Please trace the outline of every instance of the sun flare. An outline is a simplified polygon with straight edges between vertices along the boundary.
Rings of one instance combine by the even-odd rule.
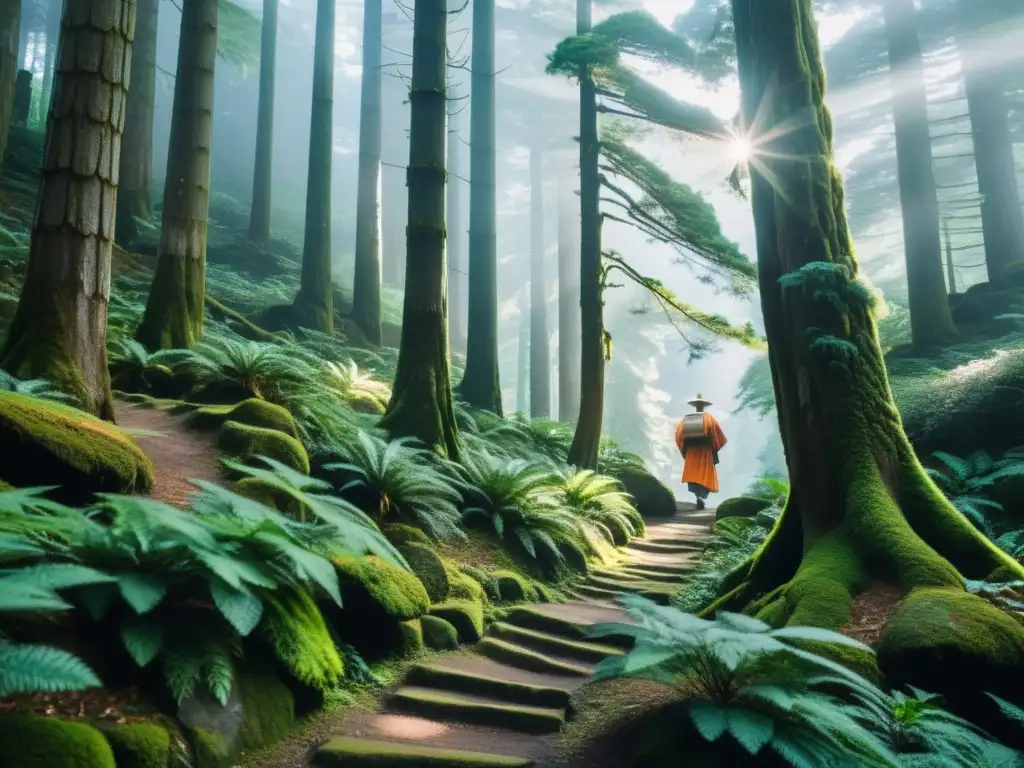
[[[752,146],[748,138],[737,136],[731,140],[729,147],[730,155],[732,159],[738,162],[745,162],[750,159],[752,152]]]

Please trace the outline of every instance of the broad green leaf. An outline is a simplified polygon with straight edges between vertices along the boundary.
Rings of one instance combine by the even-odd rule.
[[[5,585],[12,584],[21,584],[49,590],[57,590],[88,585],[113,582],[115,578],[89,567],[73,563],[43,563],[33,566],[0,572],[1,583]]]
[[[774,734],[774,723],[772,719],[760,713],[747,709],[731,708],[727,710],[728,720],[728,729],[730,733],[750,755],[755,755],[770,742]]]
[[[121,637],[126,649],[136,663],[141,667],[147,666],[161,651],[164,641],[164,632],[162,624],[158,621],[135,615],[129,615],[124,618],[121,624]]]
[[[728,710],[710,702],[697,700],[691,703],[689,709],[692,722],[699,733],[707,742],[714,742],[726,732],[729,722]]]
[[[138,614],[145,614],[157,606],[167,594],[167,585],[155,576],[139,574],[122,574],[118,580],[118,587],[123,598]]]
[[[210,583],[211,596],[215,604],[223,616],[235,629],[243,637],[248,636],[258,624],[263,612],[263,605],[260,599],[248,591],[234,588],[219,579],[213,578]]]
[[[19,694],[82,690],[101,685],[100,681],[92,670],[77,657],[63,650],[37,645],[25,645],[0,642],[0,699]]]

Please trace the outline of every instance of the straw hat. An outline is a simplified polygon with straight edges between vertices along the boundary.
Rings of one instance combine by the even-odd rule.
[[[700,406],[709,406],[713,404],[711,402],[704,399],[701,393],[698,393],[695,399],[688,401],[688,404],[695,407]]]

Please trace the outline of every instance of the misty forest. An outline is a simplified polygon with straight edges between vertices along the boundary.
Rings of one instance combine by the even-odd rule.
[[[715,768],[1024,768],[1024,206],[1024,6],[1015,0],[0,0],[0,768]]]

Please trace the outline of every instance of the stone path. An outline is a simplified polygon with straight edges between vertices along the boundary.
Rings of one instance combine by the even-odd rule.
[[[339,734],[312,752],[310,764],[316,768],[359,768],[382,765],[415,768],[555,768],[562,765],[552,738],[570,716],[570,694],[589,679],[597,663],[610,655],[626,652],[628,638],[587,639],[588,628],[595,623],[610,621],[630,622],[628,615],[614,600],[620,592],[636,592],[665,605],[683,576],[691,570],[714,519],[714,510],[696,512],[692,505],[680,504],[676,517],[648,523],[648,535],[619,550],[618,562],[592,572],[575,589],[575,601],[562,604],[536,604],[515,608],[505,620],[491,625],[482,641],[473,647],[413,668],[400,685],[384,693],[382,713],[353,712],[343,720]]]

